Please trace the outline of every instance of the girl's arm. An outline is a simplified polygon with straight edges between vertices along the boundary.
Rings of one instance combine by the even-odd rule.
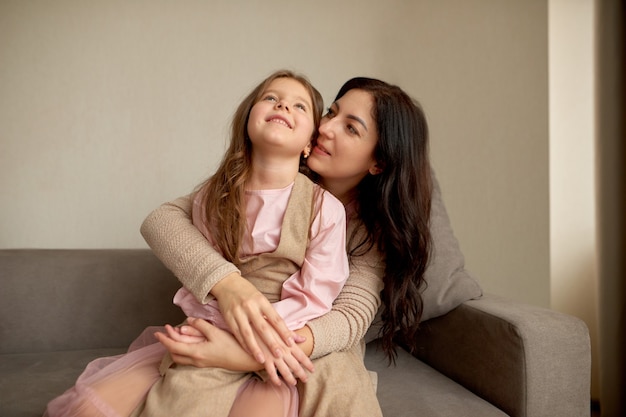
[[[220,256],[191,222],[191,196],[186,196],[162,205],[151,213],[142,224],[141,231],[145,239],[156,255],[183,283],[199,299],[203,299],[213,287],[200,285],[203,281],[218,282],[226,276],[243,286],[247,283],[256,291],[255,287],[240,276],[238,270]],[[322,317],[310,321],[299,333],[310,331],[312,335],[299,347],[313,358],[321,357],[331,352],[348,349],[359,343],[369,327],[380,305],[380,293],[382,286],[383,265],[380,256],[374,249],[364,255],[352,257],[350,265],[350,275],[344,287],[334,303],[331,311]],[[273,327],[276,323],[263,320],[256,303],[266,302],[271,307],[266,299],[245,300],[228,280],[222,282],[225,292],[221,295],[214,294],[220,303],[220,309],[229,323],[227,315],[234,307],[225,307],[221,304],[233,299],[238,299],[231,302],[246,314],[261,320],[254,322],[254,326],[265,342],[272,350],[284,348],[284,343],[271,344],[266,341],[268,334],[277,335]],[[358,231],[358,222],[350,221],[346,235],[350,238],[356,227]],[[196,350],[197,355],[203,355],[202,350]],[[212,281],[213,274],[221,276]],[[212,267],[205,264],[209,258]],[[253,337],[252,329],[247,335]]]
[[[149,214],[140,227],[141,233],[155,254],[163,263],[202,304],[206,303],[209,292],[218,300],[220,309],[229,327],[241,345],[261,363],[266,360],[253,334],[252,327],[261,335],[261,340],[274,352],[280,350],[284,344],[291,345],[295,335],[288,329],[280,316],[261,293],[248,281],[241,276],[239,270],[221,256],[191,222],[191,216],[193,195],[188,195],[162,205]]]
[[[304,260],[300,269],[283,282],[280,300],[271,304],[285,321],[289,328],[296,329],[303,327],[308,321],[328,313],[331,309],[334,301],[338,296],[346,282],[349,272],[348,258],[346,252],[346,214],[343,204],[327,191],[316,194],[315,216],[309,228],[309,239],[304,256]]]

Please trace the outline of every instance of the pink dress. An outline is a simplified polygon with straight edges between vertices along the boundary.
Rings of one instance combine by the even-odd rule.
[[[144,400],[151,387],[160,377],[159,366],[166,351],[151,335],[160,328],[148,328],[132,345],[127,353],[113,357],[99,358],[91,362],[77,380],[75,386],[50,402],[44,417],[75,417],[79,416],[126,417]],[[325,192],[321,204],[321,209],[314,219],[311,228],[311,237],[302,268],[283,283],[280,300],[273,304],[290,329],[298,329],[305,325],[307,321],[324,314],[331,309],[332,303],[341,290],[348,276],[348,263],[345,251],[345,211],[343,205],[329,193]],[[248,228],[251,232],[242,242],[242,257],[275,251],[280,239],[281,226],[293,184],[283,189],[274,190],[246,191],[246,200]],[[185,288],[180,288],[173,300],[187,315],[208,320],[223,329],[228,330],[215,300],[203,305]],[[285,398],[284,392],[280,393],[285,402],[286,416],[297,416],[298,402],[296,388],[290,387],[290,398]],[[238,392],[274,388],[252,377]],[[193,207],[195,219],[202,211],[201,198],[196,196]],[[211,243],[211,238],[205,225],[194,223]]]

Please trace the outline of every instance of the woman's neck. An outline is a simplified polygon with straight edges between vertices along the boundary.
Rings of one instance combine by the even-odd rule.
[[[320,185],[332,194],[341,201],[344,206],[349,205],[355,199],[356,193],[356,186],[350,182],[350,183],[339,182],[335,181],[326,181],[322,178],[320,178]]]

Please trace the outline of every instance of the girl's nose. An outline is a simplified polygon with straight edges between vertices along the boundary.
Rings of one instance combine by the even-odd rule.
[[[277,106],[275,106],[279,109],[283,109],[287,111],[291,110],[287,102],[283,100],[281,100],[277,102]]]

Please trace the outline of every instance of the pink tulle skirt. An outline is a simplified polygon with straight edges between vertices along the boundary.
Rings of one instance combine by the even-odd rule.
[[[125,354],[109,357],[98,358],[89,363],[77,380],[74,386],[60,396],[49,402],[44,417],[78,417],[82,416],[99,417],[128,417],[136,407],[143,402],[152,385],[160,378],[159,371],[159,366],[166,352],[165,348],[152,335],[157,331],[163,331],[162,327],[149,327],[133,342]]]
[[[109,357],[98,358],[89,363],[74,385],[60,396],[49,402],[44,417],[128,417],[145,399],[154,383],[160,378],[159,367],[167,350],[153,336],[156,331],[164,331],[163,327],[149,327],[131,344],[127,353]],[[229,416],[232,417],[268,414],[274,416],[297,417],[299,400],[297,389],[284,383],[278,388],[270,382],[265,382],[256,377],[252,377],[240,387]]]

